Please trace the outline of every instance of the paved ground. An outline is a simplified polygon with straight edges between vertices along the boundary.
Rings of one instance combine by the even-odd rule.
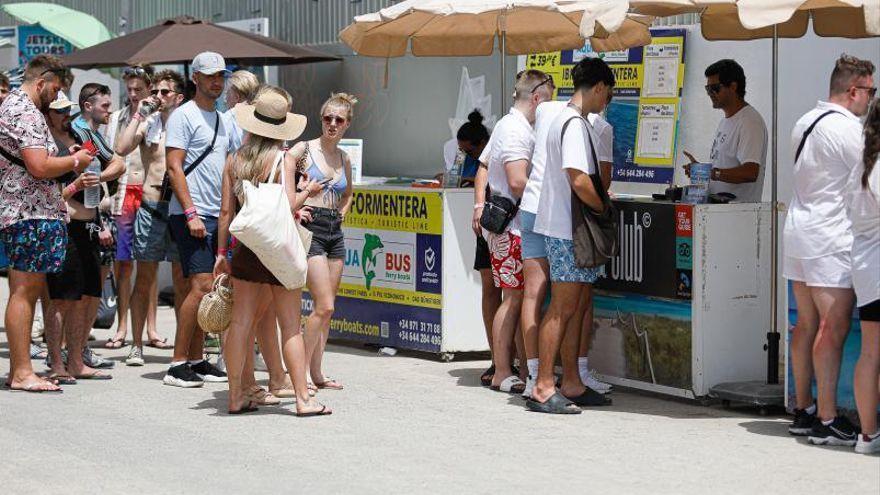
[[[246,416],[225,416],[225,388],[222,384],[188,391],[161,385],[169,351],[147,350],[147,367],[116,369],[112,382],[81,382],[58,396],[40,396],[0,391],[0,445],[4,451],[2,493],[246,493],[302,492],[323,493],[479,493],[564,491],[570,493],[815,493],[880,494],[880,458],[857,455],[847,449],[812,447],[786,434],[787,417],[768,417],[620,392],[614,394],[615,406],[572,417],[554,417],[525,412],[521,400],[481,388],[477,379],[486,361],[444,363],[411,356],[382,357],[362,348],[333,347],[327,357],[327,369],[347,386],[343,392],[321,392],[318,397],[336,410],[332,417],[301,419],[293,416],[290,402]],[[172,334],[173,313],[161,307],[159,322],[164,335]],[[0,334],[0,369],[4,375],[9,366],[5,333]],[[5,307],[7,286],[0,281],[0,311]],[[103,355],[122,361],[125,351],[102,351]]]

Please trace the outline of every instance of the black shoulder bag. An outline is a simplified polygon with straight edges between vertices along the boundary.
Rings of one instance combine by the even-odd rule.
[[[802,152],[807,138],[812,132],[816,126],[821,120],[830,115],[834,113],[841,113],[835,110],[829,110],[818,117],[803,133],[802,138],[796,151],[795,160],[794,162],[797,163]]]
[[[220,115],[215,110],[216,121],[215,119],[214,134],[211,143],[195,161],[184,169],[184,173],[185,177],[192,173],[213,150],[217,138],[220,120]],[[166,170],[161,187],[161,201],[170,201],[173,193],[170,183],[169,175]]]
[[[603,204],[603,211],[599,214],[581,201],[573,189],[571,195],[572,235],[576,265],[581,268],[591,268],[604,265],[619,253],[618,225],[618,213],[602,183],[601,169],[589,131],[585,128],[586,139],[590,144],[590,149],[593,163],[596,168],[596,173],[589,175],[596,192]],[[584,119],[580,117],[572,117],[563,126],[560,139],[561,143],[568,125],[575,119]]]
[[[488,231],[497,234],[502,234],[519,211],[520,199],[515,202],[511,199],[499,194],[495,194],[490,191],[485,202],[482,214],[480,220],[480,225]]]

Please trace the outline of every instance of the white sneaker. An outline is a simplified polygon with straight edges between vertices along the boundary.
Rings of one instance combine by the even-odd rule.
[[[268,368],[261,354],[262,353],[255,352],[254,361],[254,365],[255,371],[268,372]]]
[[[591,369],[586,377],[582,377],[582,381],[584,384],[586,386],[601,394],[605,394],[610,393],[613,387],[609,384],[602,382],[595,378],[593,369],[592,371]]]
[[[144,366],[145,362],[143,358],[143,352],[142,348],[132,345],[125,361],[126,366]]]
[[[536,379],[530,376],[529,375],[526,382],[526,386],[521,396],[525,399],[531,399],[533,389],[535,385]]]
[[[216,363],[213,365],[222,372],[226,372],[226,368],[225,361],[222,355],[220,355],[217,359]]]
[[[855,447],[855,453],[868,454],[880,453],[880,432],[873,439],[865,434],[859,434],[857,440]]]

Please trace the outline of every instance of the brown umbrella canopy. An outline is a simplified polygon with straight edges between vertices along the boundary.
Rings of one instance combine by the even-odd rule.
[[[189,17],[181,17],[164,21],[157,25],[81,50],[75,51],[62,59],[70,67],[81,68],[116,67],[140,64],[176,64],[189,63],[199,52],[212,51],[222,54],[228,63],[242,65],[283,65],[342,60],[338,57],[278,40],[221,26]]]

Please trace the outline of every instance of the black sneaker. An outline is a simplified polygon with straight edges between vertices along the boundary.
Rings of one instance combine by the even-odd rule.
[[[821,421],[817,421],[813,428],[811,433],[808,438],[808,442],[815,445],[845,446],[852,447],[856,445],[858,432],[849,420],[842,416],[837,416],[830,425],[824,425]]]
[[[197,374],[193,370],[189,363],[184,363],[170,368],[163,380],[164,384],[174,386],[185,388],[191,388],[202,387],[204,384],[204,380]]]
[[[227,374],[206,360],[203,360],[196,365],[192,365],[192,369],[200,378],[206,382],[228,382]]]
[[[811,414],[804,409],[795,409],[795,417],[794,419],[788,428],[788,432],[792,435],[797,436],[809,436],[812,432],[814,426],[817,421],[817,417],[815,413]]]

